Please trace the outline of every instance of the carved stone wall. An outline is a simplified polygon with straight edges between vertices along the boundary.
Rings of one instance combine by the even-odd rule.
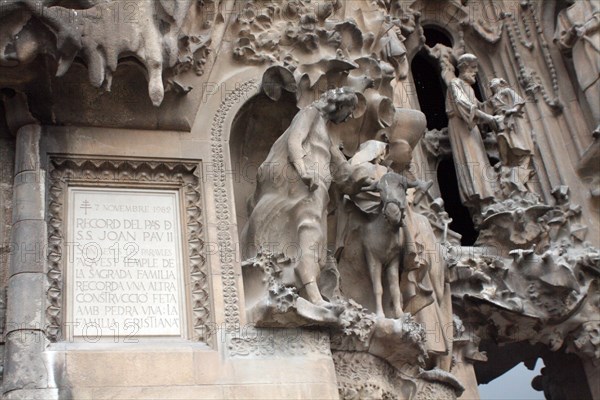
[[[491,380],[521,361],[495,350],[483,355],[478,346],[492,349],[531,343],[531,359],[544,358],[548,368],[533,384],[548,395],[600,398],[600,387],[589,378],[598,374],[599,344],[600,212],[597,159],[599,145],[594,99],[581,77],[598,77],[593,62],[598,52],[588,47],[599,35],[600,18],[593,0],[564,1],[424,0],[256,0],[25,0],[0,3],[0,295],[8,290],[6,317],[0,300],[0,315],[7,343],[3,392],[7,397],[129,397],[452,398],[477,396],[477,378]],[[71,185],[178,189],[184,201],[187,302],[193,325],[191,339],[130,347],[72,344],[64,340],[64,266],[66,189]],[[261,246],[253,255],[245,247],[246,221],[273,221],[293,227],[301,207],[282,217],[283,201],[261,215],[252,215],[267,186],[286,186],[257,168],[273,152],[299,183],[282,196],[284,200],[302,193],[319,208],[322,240],[311,279],[295,267],[301,257]],[[307,161],[321,151],[330,164],[312,179],[296,168],[297,155],[314,145],[307,138],[295,149],[285,141],[299,132],[320,136],[322,148],[298,158]],[[424,78],[441,82],[436,100],[449,125],[425,132],[430,106],[418,92]],[[589,391],[570,390],[560,373],[562,362],[573,364],[588,377]],[[11,237],[28,245],[47,244],[48,256],[30,263],[11,247]],[[337,121],[334,112],[348,112],[332,99],[342,93],[355,95],[347,121]],[[380,184],[385,174],[399,174],[402,190],[385,192]],[[444,198],[452,184],[465,210],[459,215]],[[417,57],[431,64],[430,75],[425,78],[409,68]],[[461,234],[451,228],[468,224],[473,245],[461,246]],[[510,141],[511,135],[521,135],[532,142],[524,150]],[[527,160],[523,165],[509,165],[507,150]],[[315,179],[323,191],[320,203],[310,196]],[[399,209],[401,225],[394,225],[390,205]],[[482,171],[464,173],[474,158]],[[44,298],[27,300],[28,289]],[[261,102],[261,112],[252,113],[254,102]],[[438,172],[453,161],[453,171]],[[298,232],[311,223],[302,220]],[[124,368],[133,359],[135,370]]]

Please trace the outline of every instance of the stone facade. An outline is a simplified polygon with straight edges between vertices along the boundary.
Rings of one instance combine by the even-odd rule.
[[[600,215],[598,108],[600,15],[595,1],[395,0],[25,0],[0,2],[0,237],[2,392],[5,398],[229,398],[478,399],[477,383],[488,383],[522,361],[531,366],[540,357],[547,366],[531,384],[549,398],[599,398],[600,322]]]

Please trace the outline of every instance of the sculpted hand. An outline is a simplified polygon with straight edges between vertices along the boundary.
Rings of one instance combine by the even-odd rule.
[[[478,111],[477,114],[480,122],[484,122],[483,123],[488,125],[494,131],[498,131],[504,117],[501,115],[492,115],[482,112]]]
[[[363,192],[373,191],[377,191],[377,189],[378,181],[372,178],[368,178],[361,182],[361,187],[360,191]]]
[[[292,161],[292,165],[295,167],[303,182],[308,188],[311,192],[316,190],[318,186],[317,181],[316,183],[314,171],[311,173],[306,166],[303,158],[301,158],[296,160]]]
[[[504,128],[504,116],[500,115],[495,115],[493,118],[493,122],[491,125],[493,130],[496,131],[503,130]]]
[[[578,38],[580,38],[586,35],[587,31],[584,25],[578,25],[573,27],[574,32]]]

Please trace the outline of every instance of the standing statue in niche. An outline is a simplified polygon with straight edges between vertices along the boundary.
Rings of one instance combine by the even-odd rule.
[[[488,101],[495,115],[502,118],[498,125],[497,141],[500,158],[502,166],[509,171],[510,179],[514,185],[522,191],[527,191],[526,185],[533,174],[531,163],[534,150],[534,145],[532,137],[526,127],[522,118],[525,101],[516,91],[512,89],[503,78],[495,78],[491,80],[490,85],[493,95]]]
[[[493,78],[490,83],[490,88],[493,94],[489,101],[495,115],[500,116],[502,119],[498,127],[498,145],[500,157],[502,164],[509,167],[528,167],[533,151],[533,141],[531,136],[519,123],[523,115],[523,110],[525,101],[516,91],[512,89],[504,79],[500,78]]]
[[[457,65],[460,75],[456,77],[451,59],[453,50],[445,46],[439,44],[430,50],[430,54],[439,60],[442,71],[442,77],[447,86],[446,110],[449,121],[449,137],[457,175],[459,183],[460,194],[462,202],[470,208],[481,210],[492,203],[495,198],[495,190],[493,185],[496,181],[493,170],[488,160],[478,123],[488,124],[493,130],[497,130],[497,125],[501,118],[492,116],[482,111],[483,106],[476,97],[472,85],[476,83],[478,68],[477,58],[472,54],[464,54],[458,58]]]
[[[559,47],[564,51],[572,51],[573,62],[579,85],[585,95],[596,124],[594,135],[600,135],[600,3],[595,0],[575,0],[571,6],[559,13],[558,17],[555,40]]]
[[[339,124],[350,118],[358,103],[358,98],[352,89],[342,88],[328,91],[321,98],[299,112],[289,127],[273,145],[266,159],[259,169],[257,185],[253,200],[254,205],[242,234],[244,249],[250,251],[249,257],[254,257],[262,247],[274,253],[280,253],[293,260],[295,273],[303,288],[305,297],[316,306],[329,306],[318,289],[317,280],[326,262],[327,208],[329,201],[329,189],[332,181],[337,181],[348,190],[360,191],[360,186],[350,190],[351,184],[343,184],[344,179],[350,180],[349,165],[339,150],[333,145],[329,134],[330,124]],[[366,186],[371,181],[364,181]]]

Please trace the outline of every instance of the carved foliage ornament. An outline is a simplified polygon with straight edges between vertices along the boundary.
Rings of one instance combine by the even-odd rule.
[[[193,340],[208,341],[210,331],[207,326],[211,319],[208,270],[205,254],[203,235],[201,181],[198,163],[181,163],[154,161],[141,161],[63,158],[53,157],[50,162],[50,176],[48,210],[48,274],[49,288],[47,293],[46,326],[46,334],[49,340],[55,342],[65,338],[63,327],[64,322],[63,311],[64,276],[63,271],[65,248],[65,222],[63,218],[66,211],[64,206],[68,187],[72,185],[109,184],[113,185],[166,186],[180,189],[185,202],[185,239],[187,243],[190,289],[189,308],[192,312]]]

